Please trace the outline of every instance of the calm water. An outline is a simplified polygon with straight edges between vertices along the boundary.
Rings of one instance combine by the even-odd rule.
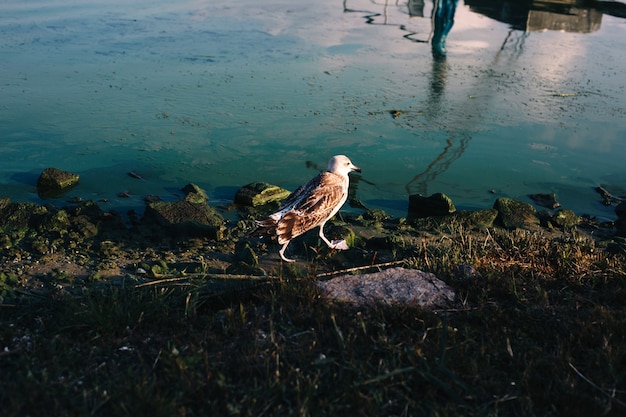
[[[444,192],[461,208],[487,208],[500,195],[528,200],[528,193],[555,192],[564,207],[604,218],[615,218],[612,208],[603,207],[593,187],[602,184],[615,194],[626,194],[626,22],[623,9],[602,10],[602,6],[526,10],[486,0],[459,2],[447,43],[447,58],[435,59],[431,52],[433,1],[400,2],[323,0],[312,2],[242,0],[236,1],[166,0],[4,0],[0,5],[0,194],[16,201],[39,201],[34,186],[42,169],[52,166],[81,174],[80,185],[62,198],[104,199],[103,208],[142,208],[145,194],[172,199],[179,188],[191,181],[206,189],[216,204],[231,200],[238,187],[260,179],[292,189],[315,174],[333,154],[345,153],[364,170],[356,196],[370,207],[385,209],[396,216],[406,215],[408,194]],[[131,170],[143,176],[143,181],[126,175]],[[132,198],[117,197],[127,191]]]

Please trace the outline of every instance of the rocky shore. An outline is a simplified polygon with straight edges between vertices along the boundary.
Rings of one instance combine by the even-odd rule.
[[[320,244],[316,233],[309,233],[298,239],[290,249],[300,262],[288,268],[277,257],[277,245],[269,238],[250,237],[255,218],[271,212],[290,192],[270,184],[254,183],[241,187],[230,206],[211,207],[206,192],[192,183],[181,188],[185,196],[174,202],[147,200],[144,215],[105,211],[94,201],[77,201],[64,207],[12,201],[0,197],[0,297],[4,297],[16,290],[40,291],[65,290],[77,285],[98,282],[128,283],[138,285],[168,278],[202,275],[260,277],[291,275],[320,275],[378,265],[398,266],[415,256],[421,246],[441,241],[442,237],[462,231],[466,234],[493,229],[504,231],[524,230],[541,234],[549,239],[568,234],[587,234],[602,250],[623,252],[626,245],[626,204],[617,200],[615,222],[602,224],[558,206],[555,195],[536,195],[532,200],[547,207],[538,211],[531,203],[505,198],[496,198],[493,207],[474,211],[457,210],[450,198],[440,193],[429,196],[411,195],[407,218],[392,218],[380,210],[364,210],[359,214],[340,214],[327,226],[326,233],[331,239],[345,239],[351,249],[346,251],[332,251]],[[68,187],[77,187],[78,176],[58,170],[47,169],[38,183],[40,195],[61,193]],[[467,271],[472,265],[449,267]]]

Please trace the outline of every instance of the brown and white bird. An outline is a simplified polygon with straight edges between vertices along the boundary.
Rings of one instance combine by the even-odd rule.
[[[279,252],[280,257],[287,262],[294,262],[294,260],[286,258],[284,253],[291,240],[307,231],[319,226],[319,236],[331,249],[348,249],[344,240],[330,242],[325,236],[323,230],[324,224],[337,213],[345,202],[348,196],[349,180],[348,173],[354,171],[361,172],[360,168],[356,166],[344,155],[336,155],[331,158],[328,164],[327,171],[322,172],[305,184],[299,187],[289,195],[277,211],[265,219],[256,221],[256,225],[260,227],[261,231],[268,234],[275,234],[282,247]]]

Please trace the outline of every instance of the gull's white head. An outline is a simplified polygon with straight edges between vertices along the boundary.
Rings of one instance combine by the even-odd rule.
[[[332,173],[339,174],[337,175],[347,176],[349,172],[354,171],[361,172],[361,169],[353,164],[347,156],[343,155],[337,155],[332,157],[329,161],[327,170]]]

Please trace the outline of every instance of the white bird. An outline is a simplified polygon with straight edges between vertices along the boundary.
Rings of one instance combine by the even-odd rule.
[[[322,172],[305,184],[299,187],[289,195],[277,211],[265,219],[255,221],[256,225],[260,227],[262,232],[276,235],[282,247],[279,252],[280,257],[287,262],[294,262],[295,260],[286,258],[284,253],[291,240],[307,231],[319,226],[319,236],[331,249],[349,249],[344,240],[331,242],[325,237],[323,230],[324,224],[337,213],[345,202],[348,196],[349,180],[348,173],[352,171],[362,172],[360,168],[356,166],[344,155],[336,155],[331,158],[328,164],[327,171]]]

